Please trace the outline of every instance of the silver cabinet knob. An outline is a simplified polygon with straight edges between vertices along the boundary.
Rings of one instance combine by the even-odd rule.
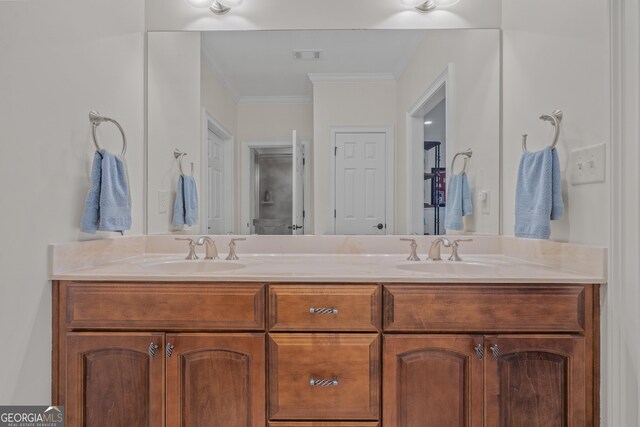
[[[152,342],[151,342],[148,348],[148,353],[151,358],[154,358],[157,350],[159,346],[156,344]]]
[[[482,344],[478,344],[474,347],[475,353],[476,355],[479,360],[481,360],[483,359],[484,351]]]
[[[498,344],[496,344],[490,347],[490,351],[491,351],[495,360],[499,360],[500,358],[500,352]]]

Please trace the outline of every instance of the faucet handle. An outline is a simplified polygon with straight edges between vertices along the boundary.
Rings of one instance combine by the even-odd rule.
[[[411,242],[410,246],[411,250],[410,254],[407,260],[412,261],[420,261],[420,259],[417,254],[417,246],[418,246],[415,239],[406,238],[402,238],[399,240],[404,241],[406,241]]]
[[[457,239],[453,241],[451,245],[452,249],[452,253],[448,259],[450,261],[462,261],[458,254],[458,249],[460,241],[461,242],[471,242],[474,240],[472,239]]]
[[[243,241],[247,239],[245,238],[233,238],[230,240],[229,247],[229,253],[227,257],[226,256],[226,260],[238,260],[239,258],[236,253],[235,251],[236,245],[236,241]]]
[[[184,259],[191,260],[195,260],[199,259],[195,251],[196,245],[197,243],[191,238],[180,237],[176,237],[175,240],[180,241],[188,241],[189,248],[189,252],[186,258]]]

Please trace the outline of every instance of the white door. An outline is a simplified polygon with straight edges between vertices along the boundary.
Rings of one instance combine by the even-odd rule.
[[[296,235],[300,235],[304,234],[304,168],[305,164],[304,157],[304,146],[297,138],[297,131],[293,129],[292,140],[293,145],[292,148],[292,176],[292,234]]]
[[[225,181],[224,142],[220,137],[210,130],[208,130],[208,182],[209,188],[208,221],[208,228],[209,234],[225,234]]]
[[[368,133],[336,133],[335,148],[335,234],[386,234],[386,135],[380,132]]]

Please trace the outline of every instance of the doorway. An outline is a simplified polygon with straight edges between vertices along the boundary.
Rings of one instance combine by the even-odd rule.
[[[309,229],[309,216],[305,213],[309,212],[310,195],[310,171],[306,165],[310,142],[297,140],[297,131],[292,131],[292,141],[256,142],[241,142],[242,161],[241,170],[241,234],[256,234],[279,235],[304,234]]]
[[[260,235],[283,235],[292,234],[292,213],[293,199],[292,160],[293,154],[290,147],[257,147],[251,149],[252,163],[251,196],[252,202],[252,225],[254,233]]]
[[[447,165],[447,153],[454,144],[453,113],[453,64],[448,64],[447,68],[432,82],[407,113],[407,190],[409,206],[407,216],[408,234],[420,234],[437,235],[446,233],[444,226],[446,201]]]

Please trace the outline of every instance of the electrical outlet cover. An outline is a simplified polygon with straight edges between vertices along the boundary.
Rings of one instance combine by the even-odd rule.
[[[571,179],[572,185],[577,185],[602,182],[605,182],[606,164],[606,144],[599,144],[571,151]]]

